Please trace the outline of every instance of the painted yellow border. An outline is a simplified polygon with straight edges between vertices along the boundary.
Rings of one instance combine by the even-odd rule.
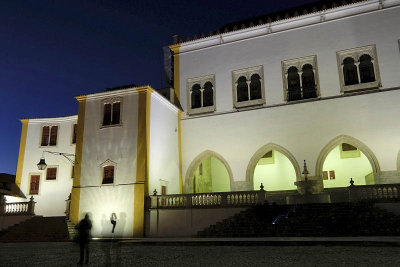
[[[70,219],[73,223],[77,224],[79,219],[80,194],[81,175],[82,165],[81,166],[82,160],[83,143],[84,133],[85,118],[86,100],[86,96],[80,96],[75,98],[79,101],[78,111],[77,134],[76,140],[75,155],[75,173],[73,180],[73,185],[71,193]]]
[[[180,44],[170,45],[169,47],[173,53],[174,61],[174,86],[175,94],[177,98],[178,102],[180,102],[180,58],[179,54]]]
[[[178,112],[178,144],[179,162],[178,170],[179,172],[179,180],[180,192],[182,195],[183,191],[183,186],[182,167],[182,154],[181,135],[181,118],[182,112],[180,109]]]
[[[24,159],[25,154],[26,142],[28,126],[29,119],[21,119],[22,127],[21,131],[20,146],[18,158],[17,168],[15,184],[20,188],[21,186],[22,173],[23,169]]]
[[[133,212],[134,216],[133,233],[133,237],[143,237],[144,231],[144,199],[145,195],[148,195],[149,161],[149,152],[150,130],[151,95],[154,90],[149,87],[139,90],[138,121],[137,150],[136,182],[134,186],[134,208]]]

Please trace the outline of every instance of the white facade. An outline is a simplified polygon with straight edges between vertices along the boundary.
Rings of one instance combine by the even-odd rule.
[[[323,19],[320,12],[263,25],[180,44],[179,49],[179,81],[181,105],[187,107],[187,79],[207,75],[215,75],[216,112],[197,115],[184,114],[182,121],[182,171],[186,180],[192,174],[188,173],[189,165],[198,155],[207,150],[213,151],[221,155],[233,171],[233,183],[230,189],[252,189],[252,180],[248,168],[255,153],[266,144],[273,143],[288,150],[300,167],[306,159],[310,176],[321,181],[320,173],[323,166],[317,162],[325,146],[332,140],[341,136],[348,136],[363,143],[377,158],[374,172],[385,172],[396,171],[391,176],[376,174],[376,183],[399,182],[400,177],[397,171],[397,155],[399,151],[399,138],[396,133],[400,131],[398,113],[398,102],[400,98],[400,81],[399,46],[398,39],[400,35],[400,1],[367,1],[325,11]],[[348,93],[341,93],[341,77],[338,69],[337,52],[348,49],[375,45],[377,54],[374,63],[380,69],[380,87],[365,94],[355,91]],[[320,94],[317,98],[293,102],[285,101],[283,61],[310,56],[315,56],[319,75],[315,78],[319,85]],[[263,66],[263,79],[265,94],[265,104],[246,108],[235,108],[233,71],[254,66]],[[379,7],[380,2],[384,3],[384,8]]]
[[[44,151],[59,152],[70,154],[75,154],[75,145],[73,142],[73,132],[74,126],[77,122],[77,116],[39,119],[29,119],[27,127],[27,135],[23,163],[19,162],[18,168],[22,168],[21,183],[20,190],[29,198],[33,196],[36,203],[35,208],[35,213],[44,216],[65,216],[66,202],[71,191],[73,181],[72,172],[73,164],[67,159],[59,155],[44,152]],[[42,131],[44,126],[58,126],[57,144],[54,146],[42,146]],[[57,168],[57,175],[55,180],[48,180],[46,176],[46,170],[38,170],[37,164],[43,156],[48,166]],[[38,194],[30,195],[30,189],[31,177],[38,174],[40,177]],[[72,161],[75,158],[71,157]]]

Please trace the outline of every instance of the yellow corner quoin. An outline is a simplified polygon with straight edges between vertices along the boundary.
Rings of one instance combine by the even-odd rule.
[[[77,134],[75,153],[75,173],[73,181],[73,186],[71,194],[70,219],[72,223],[77,224],[79,219],[80,191],[81,191],[80,184],[81,178],[82,160],[83,142],[84,134],[85,114],[86,100],[86,96],[80,96],[75,98],[79,101],[78,111]]]
[[[181,138],[181,118],[182,112],[180,109],[178,112],[178,144],[179,162],[178,170],[179,172],[179,180],[180,192],[182,195],[183,191],[183,185],[182,168],[182,155]]]
[[[176,96],[179,102],[180,102],[180,68],[179,70],[180,63],[179,52],[180,48],[180,44],[170,45],[169,47],[173,53],[174,61],[174,88]]]
[[[21,119],[22,126],[20,142],[20,147],[19,151],[17,168],[15,184],[20,188],[21,183],[22,175],[24,160],[25,153],[26,141],[28,126],[29,119]]]
[[[144,230],[144,198],[148,191],[149,165],[149,150],[150,128],[151,95],[154,90],[150,87],[142,87],[138,90],[139,104],[138,108],[137,149],[136,183],[134,186],[134,214],[133,237],[142,237]]]

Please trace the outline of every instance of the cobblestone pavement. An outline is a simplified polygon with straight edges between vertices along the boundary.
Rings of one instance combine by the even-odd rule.
[[[90,266],[207,266],[325,266],[400,266],[400,247],[324,246],[204,246],[164,246],[134,245],[127,243],[93,242],[90,246]],[[0,266],[76,266],[79,256],[79,246],[72,243],[0,243]]]

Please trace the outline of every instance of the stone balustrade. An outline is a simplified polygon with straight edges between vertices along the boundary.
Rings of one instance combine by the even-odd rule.
[[[0,215],[35,215],[34,212],[35,202],[33,201],[33,197],[31,197],[29,202],[20,202],[8,203],[4,203],[2,207],[0,209]]]
[[[383,200],[388,201],[386,200],[396,201],[400,200],[400,184],[379,184],[375,185],[371,185],[351,186],[349,188],[349,201],[358,201],[375,200],[380,201],[378,200]]]
[[[257,191],[247,191],[225,192],[209,193],[187,194],[162,195],[150,196],[149,208],[195,208],[218,207],[226,207],[231,206],[235,207],[242,206],[248,206],[265,203],[266,197],[266,191],[262,190]]]

